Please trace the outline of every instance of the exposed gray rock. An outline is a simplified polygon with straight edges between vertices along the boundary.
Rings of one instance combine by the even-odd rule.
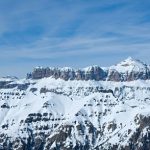
[[[101,68],[96,66],[97,67],[92,67],[91,69],[87,71],[83,70],[64,69],[62,68],[63,69],[53,68],[44,68],[38,67],[40,68],[35,68],[31,74],[27,74],[27,78],[38,79],[40,79],[46,77],[52,77],[56,79],[61,78],[59,79],[68,80],[95,80],[99,81],[100,80],[104,80],[106,77],[106,72],[102,69]]]
[[[121,74],[115,70],[110,70],[107,78],[108,81],[121,81]]]
[[[121,81],[130,81],[139,80],[137,79],[145,80],[150,79],[150,72],[149,68],[145,65],[143,70],[135,71],[134,70],[130,72],[131,71],[128,71],[124,73],[118,71],[118,70],[110,68],[104,69],[103,69],[98,66],[93,66],[86,69],[82,69],[74,70],[70,68],[40,68],[42,67],[35,68],[31,74],[27,74],[27,78],[38,79],[40,79],[46,77],[52,77],[56,79],[60,78],[66,81],[69,80],[92,80],[101,81],[99,80],[106,81],[104,80],[120,82]],[[5,83],[1,83],[2,85]]]

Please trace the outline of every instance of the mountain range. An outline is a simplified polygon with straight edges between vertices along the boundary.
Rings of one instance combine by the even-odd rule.
[[[139,60],[137,60],[130,57],[125,60],[115,65],[108,67],[91,66],[83,69],[73,69],[68,67],[58,68],[46,67],[48,68],[38,67],[34,68],[32,72],[27,74],[26,78],[20,79],[10,76],[0,78],[0,150],[150,150],[150,70],[150,66]]]

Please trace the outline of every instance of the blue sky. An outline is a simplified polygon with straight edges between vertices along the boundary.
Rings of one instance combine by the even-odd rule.
[[[21,77],[25,77],[26,73],[32,71],[33,67],[38,66],[50,66],[57,67],[68,66],[76,68],[92,65],[107,66],[114,64],[130,56],[144,61],[145,62],[150,64],[149,54],[150,50],[150,0],[72,0],[1,0],[0,3],[0,67],[1,69],[0,76],[13,75]]]

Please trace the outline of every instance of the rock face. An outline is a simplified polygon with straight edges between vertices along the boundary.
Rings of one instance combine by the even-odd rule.
[[[104,70],[97,66],[92,66],[94,67],[90,67],[85,70],[84,69],[82,70],[74,70],[70,68],[60,68],[62,69],[56,68],[43,68],[39,67],[34,69],[34,71],[30,74],[27,75],[27,78],[38,79],[40,79],[46,77],[52,77],[56,79],[61,78],[59,79],[68,80],[97,80],[95,81],[104,80],[106,77],[106,72],[104,72]]]
[[[61,69],[51,68],[38,68],[32,74],[28,74],[29,79],[18,79],[9,77],[0,79],[0,146],[0,150],[150,150],[150,144],[150,80],[144,80],[148,78],[148,66],[138,61],[133,60],[130,58],[106,70],[96,66],[76,71],[70,68]]]
[[[27,78],[38,79],[40,79],[46,77],[52,77],[56,79],[58,79],[59,78],[67,81],[68,80],[86,80],[107,81],[105,80],[112,81],[132,81],[140,79],[142,80],[146,80],[150,78],[150,71],[149,66],[138,60],[135,60],[131,58],[129,58],[125,60],[114,66],[113,66],[103,69],[101,67],[97,66],[88,67],[83,69],[75,70],[74,70],[71,68],[46,68],[38,67],[34,69],[32,73],[27,75]]]

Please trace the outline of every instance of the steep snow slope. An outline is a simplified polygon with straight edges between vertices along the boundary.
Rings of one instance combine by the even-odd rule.
[[[150,110],[149,112],[150,104],[150,80],[138,80],[127,82],[84,80],[70,80],[56,79],[53,77],[49,77],[35,80],[35,79],[19,79],[7,77],[7,78],[0,78],[0,150],[23,150],[21,149],[30,150],[52,150],[59,149],[72,150],[70,149],[79,150],[98,149],[103,150],[107,149],[114,150],[140,150],[150,150]],[[128,71],[133,70],[134,63],[129,59],[117,65],[117,66],[124,67],[127,63],[132,69]],[[144,63],[142,67],[140,62],[139,67],[143,69]]]

